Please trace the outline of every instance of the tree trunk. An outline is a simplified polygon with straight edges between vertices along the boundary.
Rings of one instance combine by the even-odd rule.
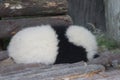
[[[104,8],[104,4],[103,0],[68,0],[68,5],[69,3],[68,7],[68,11],[70,16],[72,17],[74,24],[86,26],[90,27],[92,27],[88,25],[91,24],[95,26],[97,28],[101,29],[105,31],[105,21]]]
[[[29,16],[33,15],[31,16],[35,15],[33,16],[40,15],[53,15],[66,14],[67,12],[67,1],[65,0],[2,0],[2,1],[0,0],[0,17],[4,17],[8,16],[6,17],[21,16]]]
[[[104,0],[105,2],[105,9],[106,21],[106,25],[107,33],[106,33],[110,39],[116,40],[120,45],[120,0]]]

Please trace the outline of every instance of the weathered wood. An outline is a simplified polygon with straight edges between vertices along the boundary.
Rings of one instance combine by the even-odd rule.
[[[91,28],[91,24],[90,26],[89,23],[93,24],[95,27],[100,29],[104,31],[105,31],[105,19],[104,8],[104,4],[103,0],[68,0],[68,5],[69,3],[68,8],[68,12],[71,17],[72,17],[74,24],[86,26],[89,28]]]
[[[8,58],[8,54],[7,51],[0,51],[0,61],[5,59]]]
[[[120,64],[120,54],[118,53],[112,53],[108,51],[105,52],[101,53],[100,52],[100,57],[92,60],[87,63],[90,64],[99,64],[103,65],[107,67],[108,66],[109,67],[113,66],[111,67],[118,68]],[[0,59],[2,60],[8,58],[8,54],[7,51],[1,51],[0,54]],[[2,56],[3,56],[3,57],[2,58]],[[8,63],[8,65],[9,65],[9,64]]]
[[[34,16],[39,15],[51,15],[66,14],[67,12],[67,5],[68,5],[66,0],[1,0],[0,3],[0,17],[4,17],[8,16],[6,17],[21,16],[25,16],[36,15]]]
[[[2,51],[3,47],[3,40],[0,39],[0,51]]]
[[[88,65],[86,66],[81,62],[78,63],[70,64],[49,65],[47,66],[48,65],[36,64],[17,64],[6,66],[0,67],[0,80],[29,80],[27,79],[32,80],[84,80],[82,79],[87,80],[119,80],[120,76],[119,77],[120,73],[120,70],[115,70],[104,72],[105,68],[103,66],[99,65]]]
[[[112,53],[108,51],[101,53],[99,58],[94,59],[88,62],[88,64],[100,64],[106,66],[106,68],[110,68],[111,67],[116,68],[120,68],[119,64],[120,66],[120,54],[118,53]]]
[[[22,69],[18,71],[16,70],[17,71],[12,70],[14,71],[8,71],[8,73],[1,73],[0,75],[0,79],[3,80],[8,80],[6,79],[15,80],[20,80],[18,79],[23,80],[65,80],[65,78],[69,78],[69,76],[76,75],[80,75],[96,71],[101,72],[105,70],[105,68],[103,66],[99,65],[88,65],[86,66],[80,63],[77,63],[73,64],[64,64],[56,65],[52,65],[48,67],[46,66],[42,68],[38,66],[39,67],[29,68],[29,67],[25,69],[20,68]],[[4,71],[5,69],[5,68],[4,66],[4,70],[2,67],[1,70],[3,69]],[[10,67],[13,69],[15,68]]]
[[[120,76],[120,70],[113,70],[112,68],[112,71],[102,72],[106,69],[104,67],[99,64],[101,64],[106,66],[111,65],[114,67],[114,61],[117,61],[117,68],[120,68],[120,54],[108,52],[109,51],[100,54],[102,55],[99,58],[95,59],[92,61],[88,62],[88,65],[84,65],[84,63],[82,62],[80,62],[72,64],[64,64],[50,65],[36,64],[12,64],[6,65],[4,66],[0,65],[0,80],[31,80],[62,80],[79,80],[77,79],[82,80],[80,79],[89,80],[119,80]],[[116,68],[116,65],[115,66]]]
[[[47,17],[43,17],[31,18],[17,19],[3,20],[0,21],[0,38],[4,38],[9,37],[16,33],[17,31],[21,30],[21,29],[26,27],[37,26],[43,24],[51,24],[53,26],[67,26],[72,24],[72,22],[71,18],[67,15],[63,16],[59,16]]]
[[[116,40],[119,45],[120,45],[120,0],[104,0],[105,2],[105,6],[106,20],[106,27],[107,33],[106,33],[110,39],[115,40]]]

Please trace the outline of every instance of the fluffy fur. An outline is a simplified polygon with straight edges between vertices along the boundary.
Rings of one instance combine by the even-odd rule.
[[[59,54],[58,54],[56,59],[55,64],[66,63],[73,63],[81,61],[88,61],[87,58],[87,54],[86,56],[87,53],[85,49],[86,48],[84,48],[81,46],[77,46],[70,42],[69,42],[67,37],[66,36],[66,30],[70,28],[67,26],[56,26],[58,27],[53,27],[58,35],[59,43],[58,45],[59,49],[58,50]]]
[[[36,63],[53,64],[55,62],[57,54],[58,54],[57,49],[58,51],[58,46],[57,48],[58,43],[57,36],[55,32],[51,27],[52,26],[46,25],[41,25],[43,26],[32,27],[24,29],[20,31],[14,36],[13,37],[10,42],[8,48],[8,50],[9,56],[13,58],[16,63]]]
[[[73,25],[68,27],[69,26],[55,26],[51,27],[50,25],[43,25],[41,26],[33,27],[24,29],[18,32],[11,40],[9,44],[8,49],[9,56],[13,58],[16,63],[35,63],[52,64],[68,63],[72,63],[82,61],[87,61],[92,59],[96,56],[97,50],[97,44],[95,36],[89,31],[83,27],[79,26],[77,26]]]
[[[98,49],[96,39],[94,35],[89,31],[83,27],[79,26],[71,26],[67,29],[66,33],[67,39],[68,37],[69,42],[73,43],[74,45],[81,46],[85,48],[87,52],[87,57],[89,60],[93,59],[97,52],[97,47]]]

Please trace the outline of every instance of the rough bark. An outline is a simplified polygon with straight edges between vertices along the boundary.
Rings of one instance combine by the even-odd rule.
[[[101,53],[99,58],[94,59],[88,62],[88,64],[99,64],[103,65],[107,68],[113,67],[114,68],[120,68],[119,64],[120,66],[120,54],[118,53],[112,53],[108,51],[105,52]]]
[[[8,59],[4,61],[5,62],[2,66],[1,62],[3,62],[2,60],[0,63],[0,79],[3,80],[29,80],[40,80],[67,80],[86,80],[119,80],[120,76],[120,69],[119,71],[120,65],[120,55],[117,53],[113,53],[106,51],[108,52],[101,53],[101,55],[100,57],[93,60],[87,63],[89,65],[86,65],[82,62],[80,62],[72,64],[61,64],[53,65],[35,64],[16,64],[12,62]],[[106,68],[108,65],[109,69],[108,71],[102,72],[103,71],[106,69],[102,66],[100,65],[104,65]],[[111,71],[111,69],[113,66],[114,68]],[[6,53],[5,51],[4,54]],[[114,70],[117,69],[119,70]]]
[[[42,66],[38,64],[34,65],[36,64],[31,65],[33,64],[26,64],[28,65],[21,64],[17,64],[16,63],[17,67],[14,65],[7,67],[1,67],[0,70],[1,74],[0,72],[0,79],[3,80],[8,80],[6,79],[15,80],[66,80],[66,78],[81,78],[81,76],[82,76],[86,77],[84,75],[90,74],[104,71],[106,69],[103,66],[99,65],[88,65],[86,66],[82,63],[77,63],[73,64],[64,64],[56,65],[46,66]],[[28,67],[25,67],[26,66]],[[12,77],[13,76],[15,77]]]
[[[118,43],[119,45],[120,43],[120,0],[104,0],[105,4],[105,8],[106,20],[106,27],[107,33],[106,33],[110,39],[116,40]]]
[[[91,28],[91,24],[95,26],[95,27],[100,29],[104,31],[105,31],[105,20],[104,9],[104,5],[103,0],[68,0],[68,5],[69,3],[68,8],[68,12],[71,17],[72,17],[74,24],[86,26],[89,28]]]
[[[9,70],[10,68],[8,69],[4,67],[3,69],[2,67],[3,70],[8,71],[8,73],[0,73],[0,79],[3,80],[119,80],[120,78],[120,70],[115,70],[104,72],[104,67],[100,65],[89,65],[85,67],[86,66],[79,64],[81,63],[76,63],[74,64],[64,64],[58,65],[48,66],[44,66],[37,64],[32,65],[28,64],[28,65],[21,66],[20,64],[17,66],[19,70],[17,71],[13,71],[17,68],[13,67],[15,66],[11,66],[10,65],[11,69],[10,73]],[[26,68],[24,67],[26,66]]]
[[[67,12],[67,1],[65,0],[1,0],[0,3],[0,17],[4,17],[8,16],[6,17],[21,16],[29,16],[33,15],[31,16],[36,15],[34,16],[41,15],[51,15],[66,14]]]
[[[100,53],[100,57],[92,60],[87,63],[90,64],[99,64],[103,65],[107,67],[111,67],[111,66],[115,68],[119,68],[120,62],[120,54],[118,53],[112,53],[108,51],[102,53]],[[9,57],[8,56],[8,55],[7,51],[1,51],[0,54],[1,58],[0,56],[0,60],[4,60]],[[13,59],[12,62],[14,62]],[[3,56],[3,57],[2,58],[2,56]],[[1,61],[1,62],[2,62],[3,61]],[[4,64],[3,63],[3,65],[4,65]],[[5,65],[6,65],[6,64],[5,63]],[[8,65],[9,65],[9,64],[8,63]]]
[[[33,26],[37,26],[43,24],[51,24],[53,26],[67,26],[72,24],[72,20],[71,19],[68,15],[64,16],[58,16],[48,17],[44,17],[30,18],[16,19],[2,20],[0,22],[0,38],[3,38],[10,37],[15,34],[15,33],[23,28]]]
[[[3,47],[3,40],[0,39],[0,51],[2,51]]]
[[[0,51],[0,61],[4,60],[4,59],[8,58],[8,54],[7,51]]]

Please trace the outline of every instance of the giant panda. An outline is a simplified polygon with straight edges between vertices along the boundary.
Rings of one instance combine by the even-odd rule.
[[[80,61],[84,61],[86,62],[95,58],[99,56],[97,53],[97,48],[98,48],[95,36],[89,31],[88,30],[81,26],[74,25],[68,26],[57,26],[45,25],[42,25],[38,26],[26,28],[22,30],[17,33],[12,37],[10,42],[8,46],[8,53],[11,58],[13,58],[16,63],[22,63],[26,64],[31,63],[40,63],[48,65],[51,64],[71,63],[79,62]]]

